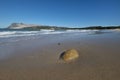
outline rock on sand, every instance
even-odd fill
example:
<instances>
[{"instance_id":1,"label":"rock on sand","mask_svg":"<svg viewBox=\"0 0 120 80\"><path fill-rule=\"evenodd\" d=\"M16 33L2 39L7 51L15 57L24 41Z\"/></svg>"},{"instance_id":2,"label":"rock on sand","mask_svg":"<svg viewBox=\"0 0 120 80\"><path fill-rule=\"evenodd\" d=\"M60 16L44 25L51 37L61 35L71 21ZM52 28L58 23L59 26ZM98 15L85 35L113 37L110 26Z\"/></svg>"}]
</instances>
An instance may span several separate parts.
<instances>
[{"instance_id":1,"label":"rock on sand","mask_svg":"<svg viewBox=\"0 0 120 80\"><path fill-rule=\"evenodd\" d=\"M60 55L61 56L59 57L65 61L71 61L78 58L79 56L79 54L77 50L73 49L70 49L65 51Z\"/></svg>"}]
</instances>

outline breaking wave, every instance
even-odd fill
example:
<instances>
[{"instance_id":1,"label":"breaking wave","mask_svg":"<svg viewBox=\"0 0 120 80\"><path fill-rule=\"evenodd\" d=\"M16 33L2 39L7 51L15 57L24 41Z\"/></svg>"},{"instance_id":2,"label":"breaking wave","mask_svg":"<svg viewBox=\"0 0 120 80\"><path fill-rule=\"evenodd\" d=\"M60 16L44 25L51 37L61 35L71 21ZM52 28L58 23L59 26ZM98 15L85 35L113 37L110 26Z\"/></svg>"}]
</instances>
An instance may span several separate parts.
<instances>
[{"instance_id":1,"label":"breaking wave","mask_svg":"<svg viewBox=\"0 0 120 80\"><path fill-rule=\"evenodd\" d=\"M63 34L63 33L94 33L94 32L99 32L100 31L101 32L100 30L46 30L46 29L41 29L40 31L0 31L0 38L6 38L6 37L33 36L33 35L46 35L46 34ZM102 31L103 32L103 31Z\"/></svg>"}]
</instances>

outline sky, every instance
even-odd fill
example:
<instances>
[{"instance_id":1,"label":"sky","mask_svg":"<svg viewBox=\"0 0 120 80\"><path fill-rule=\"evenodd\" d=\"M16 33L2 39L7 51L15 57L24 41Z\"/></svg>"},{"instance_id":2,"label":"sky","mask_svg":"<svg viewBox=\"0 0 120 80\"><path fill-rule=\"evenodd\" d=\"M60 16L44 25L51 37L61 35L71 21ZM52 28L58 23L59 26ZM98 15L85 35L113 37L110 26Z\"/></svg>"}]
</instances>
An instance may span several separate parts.
<instances>
[{"instance_id":1,"label":"sky","mask_svg":"<svg viewBox=\"0 0 120 80\"><path fill-rule=\"evenodd\" d=\"M120 25L120 0L0 0L0 28L4 28L9 26L12 23L24 23L31 24L48 25L54 26L73 27L79 27L98 26L105 26Z\"/></svg>"}]
</instances>

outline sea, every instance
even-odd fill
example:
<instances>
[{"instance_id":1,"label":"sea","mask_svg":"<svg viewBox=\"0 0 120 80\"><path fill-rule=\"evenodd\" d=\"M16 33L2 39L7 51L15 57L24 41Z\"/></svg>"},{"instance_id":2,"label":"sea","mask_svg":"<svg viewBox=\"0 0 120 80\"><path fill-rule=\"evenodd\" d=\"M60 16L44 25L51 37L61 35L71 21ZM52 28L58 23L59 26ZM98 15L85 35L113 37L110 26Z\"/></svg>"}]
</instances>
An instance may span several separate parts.
<instances>
[{"instance_id":1,"label":"sea","mask_svg":"<svg viewBox=\"0 0 120 80\"><path fill-rule=\"evenodd\" d=\"M52 35L58 35L67 36L71 35L75 36L73 35L85 34L89 35L94 34L92 35L97 34L97 35L100 34L114 32L120 32L120 30L49 30L45 29L35 30L25 30L17 29L19 30L9 29L0 29L0 46L6 44L6 43L15 42L23 40L36 39L36 38L45 37Z\"/></svg>"}]
</instances>

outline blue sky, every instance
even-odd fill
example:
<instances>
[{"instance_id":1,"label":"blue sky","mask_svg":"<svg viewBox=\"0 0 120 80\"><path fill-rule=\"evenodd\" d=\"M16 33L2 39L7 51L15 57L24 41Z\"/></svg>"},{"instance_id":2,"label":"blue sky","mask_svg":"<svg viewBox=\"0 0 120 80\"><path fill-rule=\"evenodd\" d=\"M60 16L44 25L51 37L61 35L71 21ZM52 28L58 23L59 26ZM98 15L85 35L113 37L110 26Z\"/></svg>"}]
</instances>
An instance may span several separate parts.
<instances>
[{"instance_id":1,"label":"blue sky","mask_svg":"<svg viewBox=\"0 0 120 80\"><path fill-rule=\"evenodd\" d=\"M53 25L60 26L77 27L82 27L99 25L103 26L112 25L120 25L120 0L0 0L0 27L6 27L9 25L14 22L18 22L33 24Z\"/></svg>"}]
</instances>

